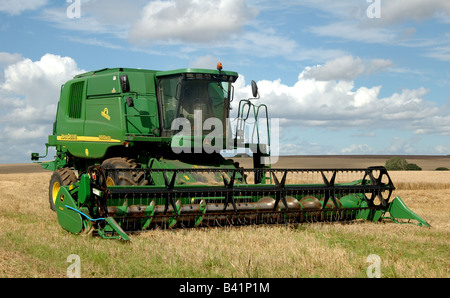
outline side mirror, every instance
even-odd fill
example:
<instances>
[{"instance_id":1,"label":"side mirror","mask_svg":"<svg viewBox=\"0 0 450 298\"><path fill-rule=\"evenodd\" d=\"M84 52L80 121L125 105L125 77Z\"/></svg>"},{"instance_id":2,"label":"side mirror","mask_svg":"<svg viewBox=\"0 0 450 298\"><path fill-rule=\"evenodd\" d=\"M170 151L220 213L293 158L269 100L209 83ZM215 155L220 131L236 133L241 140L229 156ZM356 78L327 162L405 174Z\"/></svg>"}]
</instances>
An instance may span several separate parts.
<instances>
[{"instance_id":1,"label":"side mirror","mask_svg":"<svg viewBox=\"0 0 450 298\"><path fill-rule=\"evenodd\" d=\"M259 94L258 93L258 88L257 84L253 79L251 82L252 92L252 94L254 98L258 98Z\"/></svg>"},{"instance_id":2,"label":"side mirror","mask_svg":"<svg viewBox=\"0 0 450 298\"><path fill-rule=\"evenodd\" d=\"M120 75L120 82L121 88L123 93L131 91L130 90L130 86L129 82L128 77L127 75Z\"/></svg>"},{"instance_id":3,"label":"side mirror","mask_svg":"<svg viewBox=\"0 0 450 298\"><path fill-rule=\"evenodd\" d=\"M129 107L134 107L134 102L132 97L128 97L126 98L126 102L128 106Z\"/></svg>"}]
</instances>

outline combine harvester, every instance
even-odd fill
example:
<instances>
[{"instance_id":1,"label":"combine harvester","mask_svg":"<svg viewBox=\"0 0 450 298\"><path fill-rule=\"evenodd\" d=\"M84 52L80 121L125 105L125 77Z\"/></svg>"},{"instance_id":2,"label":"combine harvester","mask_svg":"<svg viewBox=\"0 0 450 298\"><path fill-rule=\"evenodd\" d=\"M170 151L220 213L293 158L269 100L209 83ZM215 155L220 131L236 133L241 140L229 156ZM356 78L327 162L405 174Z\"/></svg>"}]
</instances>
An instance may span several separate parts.
<instances>
[{"instance_id":1,"label":"combine harvester","mask_svg":"<svg viewBox=\"0 0 450 298\"><path fill-rule=\"evenodd\" d=\"M256 105L252 102L259 97L256 84L252 81L253 98L240 101L238 113L233 130L229 120L234 93L233 84L238 77L237 73L223 70L219 62L217 70L187 69L164 71L119 68L94 71L78 75L62 86L52 135L48 137L45 156L33 152L31 158L35 161L47 157L49 147L56 147L55 161L41 163L42 168L54 171L50 181L49 192L50 207L55 210L60 226L73 233L94 232L104 238L129 240L128 231L139 231L158 227L163 228L338 221L363 219L373 221L389 218L396 222L414 220L419 225L430 226L408 208L399 197L391 199L394 186L384 166L354 169L273 169L270 164L271 152L268 110L264 104ZM222 149L246 148L252 151L253 169L245 169L220 155ZM246 139L245 130L253 131L251 140ZM266 128L265 142L260 141L263 137L261 126Z\"/></svg>"}]
</instances>

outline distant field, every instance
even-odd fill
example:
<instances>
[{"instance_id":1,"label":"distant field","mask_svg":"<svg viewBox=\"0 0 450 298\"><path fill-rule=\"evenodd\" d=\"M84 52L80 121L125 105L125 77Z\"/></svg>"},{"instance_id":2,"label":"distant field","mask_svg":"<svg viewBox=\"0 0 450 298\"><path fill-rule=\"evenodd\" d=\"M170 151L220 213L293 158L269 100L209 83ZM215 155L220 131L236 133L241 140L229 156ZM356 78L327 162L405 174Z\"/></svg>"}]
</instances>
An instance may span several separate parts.
<instances>
[{"instance_id":1,"label":"distant field","mask_svg":"<svg viewBox=\"0 0 450 298\"><path fill-rule=\"evenodd\" d=\"M143 233L131 235L131 243L125 243L81 235L73 235L60 228L55 215L48 207L48 185L51 173L29 165L0 165L0 277L67 277L67 257L72 254L80 255L81 262L81 277L267 277L367 277L367 257L371 254L377 254L381 260L381 276L389 278L402 277L450 277L450 171L440 172L428 170L440 166L450 167L448 156L426 162L427 158L407 159L411 163L416 163L427 171L413 172L389 172L397 188L394 194L402 197L408 207L431 224L431 229L407 224L400 225L387 221L376 223L358 221L351 223L320 224L305 224L297 227L281 226L258 226L188 230L153 230ZM299 158L283 158L278 166L307 168L313 166L334 168L345 167L362 167L385 164L380 159L317 157ZM246 159L240 159L243 165Z\"/></svg>"},{"instance_id":2,"label":"distant field","mask_svg":"<svg viewBox=\"0 0 450 298\"><path fill-rule=\"evenodd\" d=\"M49 172L46 170L42 169L40 165L36 164L29 163L25 163L23 164L0 164L0 174L24 173L34 173Z\"/></svg>"},{"instance_id":3,"label":"distant field","mask_svg":"<svg viewBox=\"0 0 450 298\"><path fill-rule=\"evenodd\" d=\"M337 156L331 155L326 155L322 156L280 156L278 162L273 165L274 168L290 168L294 167L299 168L348 168L352 167L357 168L363 168L371 166L384 166L386 161L393 156L375 155L359 155L355 156L347 155L341 155ZM420 156L408 155L406 156L397 156L403 158L404 158L410 163L415 163L424 170L434 170L439 167L445 167L450 169L450 156ZM252 167L252 158L232 158L246 168Z\"/></svg>"}]
</instances>

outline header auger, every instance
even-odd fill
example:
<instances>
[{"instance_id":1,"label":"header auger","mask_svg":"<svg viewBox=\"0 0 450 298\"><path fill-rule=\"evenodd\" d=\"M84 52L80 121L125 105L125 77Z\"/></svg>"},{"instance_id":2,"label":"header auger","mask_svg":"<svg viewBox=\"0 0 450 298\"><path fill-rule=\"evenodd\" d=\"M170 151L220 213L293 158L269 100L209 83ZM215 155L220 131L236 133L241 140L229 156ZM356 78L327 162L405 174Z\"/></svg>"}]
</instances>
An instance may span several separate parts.
<instances>
[{"instance_id":1,"label":"header auger","mask_svg":"<svg viewBox=\"0 0 450 298\"><path fill-rule=\"evenodd\" d=\"M268 108L263 104L256 106L251 99L240 100L235 129L231 127L229 118L233 96L232 84L238 77L237 72L223 71L221 63L217 70L183 69L165 72L124 68L104 69L79 75L62 86L53 132L45 148L56 147L55 161L41 163L43 168L54 171L49 186L49 202L63 228L73 233L93 232L105 238L129 239L127 232L158 228L294 223L354 220L362 219L374 221L389 218L396 222L413 220L419 225L429 226L425 221L408 209L399 197L391 198L395 188L385 167L371 167L363 169L272 169L270 165L271 152ZM245 169L220 154L221 149L249 148L253 156L253 168ZM263 145L260 137L260 121L266 124L267 134ZM251 123L252 139L245 138L245 127ZM253 98L259 98L256 83L252 82ZM44 158L33 152L32 160Z\"/></svg>"}]
</instances>

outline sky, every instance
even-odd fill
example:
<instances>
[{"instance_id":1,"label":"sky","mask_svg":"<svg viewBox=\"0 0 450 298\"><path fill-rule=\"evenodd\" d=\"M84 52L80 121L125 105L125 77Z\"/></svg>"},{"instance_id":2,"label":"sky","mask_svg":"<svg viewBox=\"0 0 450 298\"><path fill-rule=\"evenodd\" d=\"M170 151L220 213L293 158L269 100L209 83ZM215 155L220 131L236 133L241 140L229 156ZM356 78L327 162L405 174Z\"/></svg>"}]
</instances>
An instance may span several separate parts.
<instances>
[{"instance_id":1,"label":"sky","mask_svg":"<svg viewBox=\"0 0 450 298\"><path fill-rule=\"evenodd\" d=\"M0 0L0 155L0 163L28 163L32 152L44 153L47 136L51 134L61 85L78 73L105 68L122 67L167 70L191 67L214 69L219 61L223 63L224 69L238 72L240 76L235 85L235 112L238 99L251 98L250 83L254 79L258 83L260 98L253 102L267 104L270 118L279 120L279 155L294 155L388 154L393 155L450 155L450 0L284 0L133 0L129 1L107 0Z\"/></svg>"}]
</instances>

